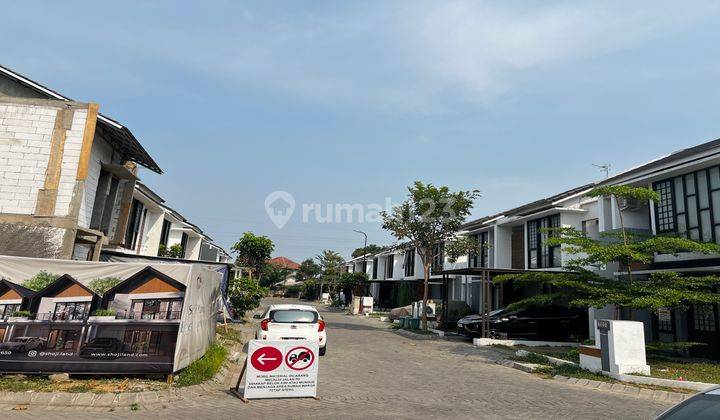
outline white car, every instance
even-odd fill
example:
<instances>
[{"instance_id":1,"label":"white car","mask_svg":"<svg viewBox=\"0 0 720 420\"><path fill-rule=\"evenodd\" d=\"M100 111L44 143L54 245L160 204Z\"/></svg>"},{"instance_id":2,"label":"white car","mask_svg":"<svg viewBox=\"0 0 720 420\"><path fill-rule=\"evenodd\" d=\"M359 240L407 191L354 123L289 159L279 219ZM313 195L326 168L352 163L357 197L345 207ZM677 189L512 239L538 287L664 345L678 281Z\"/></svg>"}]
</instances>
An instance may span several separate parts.
<instances>
[{"instance_id":1,"label":"white car","mask_svg":"<svg viewBox=\"0 0 720 420\"><path fill-rule=\"evenodd\" d=\"M259 326L256 332L256 339L261 340L300 340L317 341L319 346L319 352L320 356L325 355L327 347L327 335L325 322L315 307L308 305L279 304L277 305L270 305L262 316L255 315L255 319L261 319Z\"/></svg>"}]
</instances>

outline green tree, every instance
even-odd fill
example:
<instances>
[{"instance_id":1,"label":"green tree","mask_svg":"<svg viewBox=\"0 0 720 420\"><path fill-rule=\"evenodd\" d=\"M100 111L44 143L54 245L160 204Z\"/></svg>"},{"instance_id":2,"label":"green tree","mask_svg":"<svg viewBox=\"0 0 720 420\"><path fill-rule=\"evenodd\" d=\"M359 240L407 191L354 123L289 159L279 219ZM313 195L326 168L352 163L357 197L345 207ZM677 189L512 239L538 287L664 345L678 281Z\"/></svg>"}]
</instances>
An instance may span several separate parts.
<instances>
[{"instance_id":1,"label":"green tree","mask_svg":"<svg viewBox=\"0 0 720 420\"><path fill-rule=\"evenodd\" d=\"M513 303L510 307L542 306L552 304L588 307L602 307L609 304L632 310L637 309L656 310L663 307L681 308L693 303L713 303L717 301L711 289L720 283L717 277L684 277L674 273L656 273L645 279L634 279L632 271L633 264L650 264L656 254L669 254L676 255L683 252L694 252L708 254L720 252L720 246L714 243L703 243L682 237L655 236L628 232L622 222L620 232L602 232L599 239L591 238L584 232L572 228L564 227L549 230L548 246L562 245L563 252L573 256L565 265L567 272L551 273L532 272L497 276L493 282L500 283L511 281L518 287L532 285L549 287L552 293L537 295ZM595 188L586 195L593 197L615 196L616 199L657 200L657 194L650 189L625 186ZM590 269L600 269L610 264L618 264L624 269L628 277L619 280L605 278Z\"/></svg>"},{"instance_id":2,"label":"green tree","mask_svg":"<svg viewBox=\"0 0 720 420\"><path fill-rule=\"evenodd\" d=\"M351 255L352 258L356 258L368 254L373 254L389 249L385 246L381 246L374 244L368 244L365 248L361 247L354 250Z\"/></svg>"},{"instance_id":3,"label":"green tree","mask_svg":"<svg viewBox=\"0 0 720 420\"><path fill-rule=\"evenodd\" d=\"M322 269L313 259L308 258L301 262L300 267L297 271L296 275L297 281L305 281L309 280L314 279L321 273Z\"/></svg>"},{"instance_id":4,"label":"green tree","mask_svg":"<svg viewBox=\"0 0 720 420\"><path fill-rule=\"evenodd\" d=\"M451 192L447 186L438 187L417 181L408 188L408 199L390 212L382 212L383 228L389 230L399 241L408 241L412 247L409 252L414 248L418 254L423 265L424 283L422 321L422 329L427 331L427 304L431 263L438 257L442 257L443 247L452 261L461 255L477 251L477 245L469 237L458 237L457 232L472 208L473 202L479 195L478 190Z\"/></svg>"},{"instance_id":5,"label":"green tree","mask_svg":"<svg viewBox=\"0 0 720 420\"><path fill-rule=\"evenodd\" d=\"M160 244L159 249L158 255L162 257L177 258L182 258L184 254L184 250L181 244L178 243L168 247L164 244Z\"/></svg>"},{"instance_id":6,"label":"green tree","mask_svg":"<svg viewBox=\"0 0 720 420\"><path fill-rule=\"evenodd\" d=\"M34 291L38 291L43 289L56 280L60 276L42 270L33 277L27 280L23 284L23 286L29 289Z\"/></svg>"},{"instance_id":7,"label":"green tree","mask_svg":"<svg viewBox=\"0 0 720 420\"><path fill-rule=\"evenodd\" d=\"M118 278L112 277L105 277L92 280L88 285L88 288L98 295L102 296L110 289L122 282L122 280Z\"/></svg>"},{"instance_id":8,"label":"green tree","mask_svg":"<svg viewBox=\"0 0 720 420\"><path fill-rule=\"evenodd\" d=\"M274 245L272 241L265 236L257 236L251 232L245 232L238 242L231 247L232 251L237 254L237 264L248 269L251 279L254 274L261 275L261 271L274 250Z\"/></svg>"},{"instance_id":9,"label":"green tree","mask_svg":"<svg viewBox=\"0 0 720 420\"><path fill-rule=\"evenodd\" d=\"M344 259L337 252L330 250L325 250L316 257L321 268L320 285L320 294L322 294L323 287L325 282L329 283L334 292L336 288L338 286L336 285L339 275L342 270L342 264L344 263Z\"/></svg>"},{"instance_id":10,"label":"green tree","mask_svg":"<svg viewBox=\"0 0 720 420\"><path fill-rule=\"evenodd\" d=\"M339 276L338 282L338 286L343 289L352 289L357 286L361 286L366 284L369 279L367 274L363 272L342 272Z\"/></svg>"},{"instance_id":11,"label":"green tree","mask_svg":"<svg viewBox=\"0 0 720 420\"><path fill-rule=\"evenodd\" d=\"M258 281L250 277L242 277L238 279L232 279L229 284L227 295L229 304L235 312L237 317L243 317L246 312L254 309L260 306L261 299L266 296L268 290L260 285Z\"/></svg>"},{"instance_id":12,"label":"green tree","mask_svg":"<svg viewBox=\"0 0 720 420\"><path fill-rule=\"evenodd\" d=\"M290 275L292 271L288 269L280 267L275 266L271 264L265 264L262 270L261 269L262 274L258 279L261 286L266 287L270 287L278 283L283 281Z\"/></svg>"}]
</instances>

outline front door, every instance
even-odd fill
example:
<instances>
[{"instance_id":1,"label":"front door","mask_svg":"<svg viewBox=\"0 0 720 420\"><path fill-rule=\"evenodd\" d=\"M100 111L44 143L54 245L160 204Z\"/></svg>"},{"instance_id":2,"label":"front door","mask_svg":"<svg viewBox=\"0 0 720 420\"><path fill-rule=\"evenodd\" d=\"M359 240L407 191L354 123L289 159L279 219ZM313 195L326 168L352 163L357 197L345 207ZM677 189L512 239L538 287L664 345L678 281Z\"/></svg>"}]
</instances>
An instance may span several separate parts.
<instances>
[{"instance_id":1,"label":"front door","mask_svg":"<svg viewBox=\"0 0 720 420\"><path fill-rule=\"evenodd\" d=\"M511 244L511 268L516 269L525 269L525 253L524 234L524 230L523 226L517 226L512 229Z\"/></svg>"},{"instance_id":2,"label":"front door","mask_svg":"<svg viewBox=\"0 0 720 420\"><path fill-rule=\"evenodd\" d=\"M688 313L689 337L691 342L706 343L706 345L699 345L692 347L691 352L693 356L711 358L716 359L720 358L720 338L718 335L718 305L693 305Z\"/></svg>"},{"instance_id":3,"label":"front door","mask_svg":"<svg viewBox=\"0 0 720 420\"><path fill-rule=\"evenodd\" d=\"M480 313L480 306L481 288L480 290L481 282L479 281L475 281L469 284L469 294L468 298L471 308L474 313Z\"/></svg>"}]
</instances>

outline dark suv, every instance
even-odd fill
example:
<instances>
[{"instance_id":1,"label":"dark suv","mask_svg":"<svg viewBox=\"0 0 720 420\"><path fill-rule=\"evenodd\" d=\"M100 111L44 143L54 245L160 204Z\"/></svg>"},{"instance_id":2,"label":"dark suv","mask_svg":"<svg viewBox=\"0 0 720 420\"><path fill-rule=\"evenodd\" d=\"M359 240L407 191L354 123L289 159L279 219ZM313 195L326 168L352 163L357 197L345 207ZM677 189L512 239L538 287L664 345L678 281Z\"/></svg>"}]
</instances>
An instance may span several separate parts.
<instances>
[{"instance_id":1,"label":"dark suv","mask_svg":"<svg viewBox=\"0 0 720 420\"><path fill-rule=\"evenodd\" d=\"M588 336L588 325L587 310L580 308L570 308L562 306L547 306L545 307L533 308L511 311L500 309L490 312L490 337L504 339L520 339L550 341L580 341ZM481 315L470 315L458 321L458 331L472 337L480 336L482 319Z\"/></svg>"}]
</instances>

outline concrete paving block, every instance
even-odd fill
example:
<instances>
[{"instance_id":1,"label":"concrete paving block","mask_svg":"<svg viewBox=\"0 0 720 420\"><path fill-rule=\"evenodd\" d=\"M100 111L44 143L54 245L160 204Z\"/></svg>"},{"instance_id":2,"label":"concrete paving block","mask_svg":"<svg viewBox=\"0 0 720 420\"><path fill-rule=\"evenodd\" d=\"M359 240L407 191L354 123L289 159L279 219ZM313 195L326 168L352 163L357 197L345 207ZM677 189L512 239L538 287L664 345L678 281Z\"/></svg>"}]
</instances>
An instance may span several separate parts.
<instances>
[{"instance_id":1,"label":"concrete paving block","mask_svg":"<svg viewBox=\"0 0 720 420\"><path fill-rule=\"evenodd\" d=\"M123 393L117 394L116 404L120 406L129 406L135 404L139 404L139 393L135 392L129 393Z\"/></svg>"},{"instance_id":2,"label":"concrete paving block","mask_svg":"<svg viewBox=\"0 0 720 420\"><path fill-rule=\"evenodd\" d=\"M140 404L154 404L159 402L160 401L158 393L154 391L147 391L139 393L139 398Z\"/></svg>"},{"instance_id":3,"label":"concrete paving block","mask_svg":"<svg viewBox=\"0 0 720 420\"><path fill-rule=\"evenodd\" d=\"M97 396L97 394L89 393L77 393L71 402L71 406L92 406L93 402Z\"/></svg>"},{"instance_id":4,"label":"concrete paving block","mask_svg":"<svg viewBox=\"0 0 720 420\"><path fill-rule=\"evenodd\" d=\"M656 400L662 401L666 401L668 397L668 392L666 391L657 390L653 392L655 393L654 394L653 398Z\"/></svg>"},{"instance_id":5,"label":"concrete paving block","mask_svg":"<svg viewBox=\"0 0 720 420\"><path fill-rule=\"evenodd\" d=\"M99 397L94 400L93 405L95 407L110 407L114 405L116 398L116 394L109 393L107 394L100 394Z\"/></svg>"},{"instance_id":6,"label":"concrete paving block","mask_svg":"<svg viewBox=\"0 0 720 420\"><path fill-rule=\"evenodd\" d=\"M72 402L76 395L76 394L72 393L62 392L54 392L51 400L49 404L51 405L66 406L70 406Z\"/></svg>"},{"instance_id":7,"label":"concrete paving block","mask_svg":"<svg viewBox=\"0 0 720 420\"><path fill-rule=\"evenodd\" d=\"M611 390L615 392L624 392L626 387L625 385L619 383L615 383L611 385Z\"/></svg>"},{"instance_id":8,"label":"concrete paving block","mask_svg":"<svg viewBox=\"0 0 720 420\"><path fill-rule=\"evenodd\" d=\"M48 405L52 399L53 395L52 393L46 392L36 392L31 394L31 404L40 406L44 405Z\"/></svg>"},{"instance_id":9,"label":"concrete paving block","mask_svg":"<svg viewBox=\"0 0 720 420\"><path fill-rule=\"evenodd\" d=\"M641 388L639 394L639 396L645 398L652 399L654 394L654 390L649 389L645 388Z\"/></svg>"},{"instance_id":10,"label":"concrete paving block","mask_svg":"<svg viewBox=\"0 0 720 420\"><path fill-rule=\"evenodd\" d=\"M588 380L588 382L586 385L586 387L591 388L598 388L601 384L602 383L601 381L593 380Z\"/></svg>"},{"instance_id":11,"label":"concrete paving block","mask_svg":"<svg viewBox=\"0 0 720 420\"><path fill-rule=\"evenodd\" d=\"M589 380L587 379L578 379L576 383L578 385L583 386L587 386L589 384Z\"/></svg>"}]
</instances>

